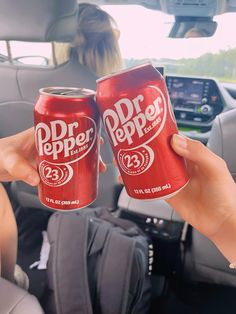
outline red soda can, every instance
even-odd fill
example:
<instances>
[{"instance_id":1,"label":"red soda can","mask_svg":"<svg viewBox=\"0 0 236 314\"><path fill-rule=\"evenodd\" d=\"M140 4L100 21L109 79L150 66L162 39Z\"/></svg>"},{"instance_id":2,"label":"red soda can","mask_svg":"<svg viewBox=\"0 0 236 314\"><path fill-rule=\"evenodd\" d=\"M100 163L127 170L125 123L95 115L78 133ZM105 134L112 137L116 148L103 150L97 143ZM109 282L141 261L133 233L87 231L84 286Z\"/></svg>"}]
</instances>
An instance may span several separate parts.
<instances>
[{"instance_id":1,"label":"red soda can","mask_svg":"<svg viewBox=\"0 0 236 314\"><path fill-rule=\"evenodd\" d=\"M164 78L161 75L151 64L145 64L140 66L134 67L102 78L97 81L97 88L96 101L112 146L113 151L127 192L131 197L138 199L157 199L171 196L185 186L188 181L188 176L186 170L185 160L176 154L171 147L170 143L172 135L178 132L176 124Z\"/></svg>"},{"instance_id":2,"label":"red soda can","mask_svg":"<svg viewBox=\"0 0 236 314\"><path fill-rule=\"evenodd\" d=\"M98 177L99 147L100 120L98 110L94 100L95 92L87 89L60 87L49 87L40 89L40 95L35 106L34 114L36 146L38 154L37 159L37 163L41 181L39 185L39 198L42 203L50 208L60 210L69 210L82 208L87 206L95 200L97 195Z\"/></svg>"}]
</instances>

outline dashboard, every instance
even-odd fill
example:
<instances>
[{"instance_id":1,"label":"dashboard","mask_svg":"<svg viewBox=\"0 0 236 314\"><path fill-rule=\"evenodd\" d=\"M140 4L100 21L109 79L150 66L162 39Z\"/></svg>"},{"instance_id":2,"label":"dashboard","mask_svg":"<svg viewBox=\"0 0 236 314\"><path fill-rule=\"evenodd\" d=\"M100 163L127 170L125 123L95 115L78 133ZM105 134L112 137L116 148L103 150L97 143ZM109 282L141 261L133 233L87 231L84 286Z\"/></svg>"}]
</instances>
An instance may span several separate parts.
<instances>
[{"instance_id":1,"label":"dashboard","mask_svg":"<svg viewBox=\"0 0 236 314\"><path fill-rule=\"evenodd\" d=\"M166 76L166 83L178 126L180 127L188 127L203 132L210 130L212 123L217 115L223 111L224 107L224 102L218 85L216 81L212 79L184 77L176 76Z\"/></svg>"}]
</instances>

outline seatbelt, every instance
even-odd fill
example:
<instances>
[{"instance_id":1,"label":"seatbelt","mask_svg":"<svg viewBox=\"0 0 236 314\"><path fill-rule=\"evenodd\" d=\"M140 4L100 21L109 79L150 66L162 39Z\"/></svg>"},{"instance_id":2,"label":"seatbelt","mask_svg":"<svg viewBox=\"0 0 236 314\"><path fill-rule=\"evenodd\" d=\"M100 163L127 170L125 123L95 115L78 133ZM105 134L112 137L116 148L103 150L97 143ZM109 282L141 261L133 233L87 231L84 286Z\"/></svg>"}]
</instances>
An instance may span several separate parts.
<instances>
[{"instance_id":1,"label":"seatbelt","mask_svg":"<svg viewBox=\"0 0 236 314\"><path fill-rule=\"evenodd\" d=\"M73 313L80 314L93 314L91 302L87 274L87 252L88 224L89 222L87 218L82 215L77 215L78 219L74 219L74 215L71 219L68 219L69 215L61 215L57 217L61 220L58 223L58 233L57 247L55 251L60 258L57 258L57 256L53 259L55 264L54 267L55 272L53 273L54 286L63 286L63 293L60 295L60 289L57 289L57 295L55 295L57 310L57 314L69 314ZM73 237L69 231L72 227L72 230L77 230L77 234ZM69 250L65 249L68 245L72 248ZM61 272L56 272L58 266ZM68 267L63 267L66 263ZM73 254L71 254L71 250L73 250Z\"/></svg>"},{"instance_id":2,"label":"seatbelt","mask_svg":"<svg viewBox=\"0 0 236 314\"><path fill-rule=\"evenodd\" d=\"M119 233L115 234L114 232L109 234L103 250L98 277L97 291L100 307L100 312L104 314L112 314L116 313L122 314L126 314L127 304L128 302L130 281L134 251L135 246L133 240L127 241L127 237Z\"/></svg>"}]
</instances>

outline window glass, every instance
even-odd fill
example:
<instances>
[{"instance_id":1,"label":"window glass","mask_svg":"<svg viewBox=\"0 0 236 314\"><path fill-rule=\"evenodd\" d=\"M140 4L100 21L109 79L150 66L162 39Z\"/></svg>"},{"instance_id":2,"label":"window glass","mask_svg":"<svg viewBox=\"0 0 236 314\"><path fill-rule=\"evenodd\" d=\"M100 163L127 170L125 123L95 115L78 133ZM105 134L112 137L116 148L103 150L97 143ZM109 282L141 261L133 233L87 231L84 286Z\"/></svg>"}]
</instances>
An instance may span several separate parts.
<instances>
[{"instance_id":1,"label":"window glass","mask_svg":"<svg viewBox=\"0 0 236 314\"><path fill-rule=\"evenodd\" d=\"M20 64L44 65L47 65L51 57L51 44L49 43L37 43L27 42L11 41L10 44L12 57L14 62ZM7 56L6 43L2 41L1 43L0 41L0 54Z\"/></svg>"},{"instance_id":2,"label":"window glass","mask_svg":"<svg viewBox=\"0 0 236 314\"><path fill-rule=\"evenodd\" d=\"M236 38L232 29L232 25L235 25L236 13L226 13L213 18L219 24L215 33L212 37L190 38L169 38L168 35L173 25L174 17L159 11L145 8L145 7L133 5L104 5L103 9L107 11L116 21L121 32L120 41L121 52L127 66L131 66L142 62L148 59L152 61L156 66L165 66L165 73L207 76L211 76L224 81L236 81Z\"/></svg>"}]
</instances>

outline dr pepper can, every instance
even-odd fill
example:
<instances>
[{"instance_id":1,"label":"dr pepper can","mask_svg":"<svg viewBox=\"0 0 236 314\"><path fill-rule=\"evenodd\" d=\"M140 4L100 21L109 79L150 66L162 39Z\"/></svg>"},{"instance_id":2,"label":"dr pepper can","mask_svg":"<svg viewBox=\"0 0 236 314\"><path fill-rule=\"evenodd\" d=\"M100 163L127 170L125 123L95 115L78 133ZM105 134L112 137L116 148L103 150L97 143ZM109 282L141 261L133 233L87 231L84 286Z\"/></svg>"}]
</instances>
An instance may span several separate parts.
<instances>
[{"instance_id":1,"label":"dr pepper can","mask_svg":"<svg viewBox=\"0 0 236 314\"><path fill-rule=\"evenodd\" d=\"M176 154L171 147L170 143L172 135L178 132L170 102L164 78L161 75L152 65L148 63L119 72L102 78L97 81L97 88L96 101L98 105L102 119L109 137L113 150L127 193L132 197L138 199L155 199L168 197L176 193L186 185L188 181L188 176L186 170L185 160Z\"/></svg>"},{"instance_id":2,"label":"dr pepper can","mask_svg":"<svg viewBox=\"0 0 236 314\"><path fill-rule=\"evenodd\" d=\"M94 100L95 92L87 89L60 87L47 87L39 90L40 94L34 110L36 147L38 152L37 163L41 181L39 185L39 198L42 203L50 208L60 210L67 210L78 209L87 206L95 200L97 195L98 175L99 149L99 142L100 122L99 113Z\"/></svg>"}]
</instances>

